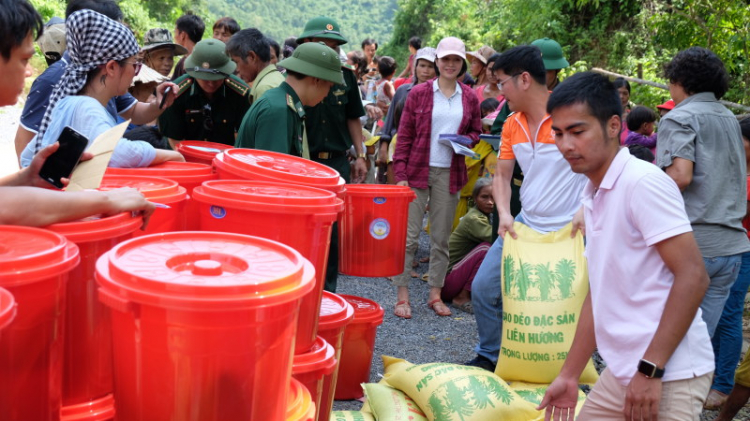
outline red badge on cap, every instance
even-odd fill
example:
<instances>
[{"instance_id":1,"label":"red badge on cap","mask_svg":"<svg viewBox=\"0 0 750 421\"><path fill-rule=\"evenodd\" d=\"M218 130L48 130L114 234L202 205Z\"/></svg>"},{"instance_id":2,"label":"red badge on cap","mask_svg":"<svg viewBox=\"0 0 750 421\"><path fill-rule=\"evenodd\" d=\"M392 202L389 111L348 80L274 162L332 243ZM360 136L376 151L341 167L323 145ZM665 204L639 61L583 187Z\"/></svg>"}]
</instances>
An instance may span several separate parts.
<instances>
[{"instance_id":1,"label":"red badge on cap","mask_svg":"<svg viewBox=\"0 0 750 421\"><path fill-rule=\"evenodd\" d=\"M333 25L331 24L327 24L326 27L327 30L333 30Z\"/></svg>"}]
</instances>

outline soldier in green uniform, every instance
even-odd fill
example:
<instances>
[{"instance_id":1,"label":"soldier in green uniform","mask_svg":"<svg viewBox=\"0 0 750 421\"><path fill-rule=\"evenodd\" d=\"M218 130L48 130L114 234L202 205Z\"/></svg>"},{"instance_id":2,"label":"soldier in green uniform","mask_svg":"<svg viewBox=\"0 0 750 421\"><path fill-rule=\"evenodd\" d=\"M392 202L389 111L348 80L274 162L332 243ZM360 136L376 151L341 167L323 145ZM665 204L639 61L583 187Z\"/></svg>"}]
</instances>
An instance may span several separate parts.
<instances>
[{"instance_id":1,"label":"soldier in green uniform","mask_svg":"<svg viewBox=\"0 0 750 421\"><path fill-rule=\"evenodd\" d=\"M230 145L234 145L236 132L250 105L247 98L249 87L242 80L233 75L236 65L225 52L226 48L224 43L215 39L206 39L197 43L192 53L185 61L186 74L173 81L178 86L177 97L172 105L159 117L159 127L174 149L181 140L203 140Z\"/></svg>"},{"instance_id":2,"label":"soldier in green uniform","mask_svg":"<svg viewBox=\"0 0 750 421\"><path fill-rule=\"evenodd\" d=\"M319 105L305 108L307 117L308 136L312 160L336 169L346 181L358 183L364 181L367 171L366 155L362 138L362 127L360 119L365 113L354 72L347 65L342 65L344 82L333 86L325 99ZM297 39L297 43L322 42L338 52L340 46L348 42L341 34L339 25L330 17L320 16L308 21L303 32ZM333 225L325 287L327 291L335 292L337 283L338 269L338 225ZM353 177L347 153L353 145L357 156L354 166Z\"/></svg>"},{"instance_id":3,"label":"soldier in green uniform","mask_svg":"<svg viewBox=\"0 0 750 421\"><path fill-rule=\"evenodd\" d=\"M338 54L323 44L317 43L310 43L297 48L290 57L277 64L287 70L287 79L277 87L269 90L255 101L242 122L235 146L239 148L252 148L272 151L310 158L310 154L307 146L304 123L306 116L305 107L314 106L324 99L334 84L341 84L343 80Z\"/></svg>"}]
</instances>

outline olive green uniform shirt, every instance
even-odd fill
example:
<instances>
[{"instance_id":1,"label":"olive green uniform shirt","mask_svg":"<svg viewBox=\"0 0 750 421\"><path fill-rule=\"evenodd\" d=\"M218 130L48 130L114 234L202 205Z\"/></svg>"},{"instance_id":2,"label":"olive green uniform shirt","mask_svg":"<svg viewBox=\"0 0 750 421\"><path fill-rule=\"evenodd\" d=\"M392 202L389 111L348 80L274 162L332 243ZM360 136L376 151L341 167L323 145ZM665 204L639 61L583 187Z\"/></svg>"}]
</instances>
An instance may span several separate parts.
<instances>
[{"instance_id":1,"label":"olive green uniform shirt","mask_svg":"<svg viewBox=\"0 0 750 421\"><path fill-rule=\"evenodd\" d=\"M305 107L309 146L312 159L315 160L318 153L323 152L345 152L353 145L348 126L348 120L358 118L366 114L360 96L355 73L347 67L342 67L344 84L334 84L326 98L319 104L313 107Z\"/></svg>"},{"instance_id":2,"label":"olive green uniform shirt","mask_svg":"<svg viewBox=\"0 0 750 421\"><path fill-rule=\"evenodd\" d=\"M472 251L478 245L483 242L492 242L492 225L488 216L484 214L475 207L472 207L467 214L462 217L459 224L451 234L449 240L449 272L456 263L457 263Z\"/></svg>"},{"instance_id":3,"label":"olive green uniform shirt","mask_svg":"<svg viewBox=\"0 0 750 421\"><path fill-rule=\"evenodd\" d=\"M285 80L284 74L280 73L274 64L270 64L259 72L254 81L250 92L249 99L251 103L259 98L267 91L281 85Z\"/></svg>"},{"instance_id":4,"label":"olive green uniform shirt","mask_svg":"<svg viewBox=\"0 0 750 421\"><path fill-rule=\"evenodd\" d=\"M261 97L255 101L243 120L239 130L235 146L239 148L252 148L289 154L297 156L302 156L302 145L304 129L303 124L305 112L298 96L292 87L283 81L280 86L269 90Z\"/></svg>"},{"instance_id":5,"label":"olive green uniform shirt","mask_svg":"<svg viewBox=\"0 0 750 421\"><path fill-rule=\"evenodd\" d=\"M178 141L187 140L204 140L233 146L235 142L235 134L250 106L248 98L249 87L240 79L232 75L225 79L223 86L219 88L210 101L204 92L193 78L187 74L173 81L178 85L177 97L172 105L162 113L158 120L160 129L164 136Z\"/></svg>"}]
</instances>

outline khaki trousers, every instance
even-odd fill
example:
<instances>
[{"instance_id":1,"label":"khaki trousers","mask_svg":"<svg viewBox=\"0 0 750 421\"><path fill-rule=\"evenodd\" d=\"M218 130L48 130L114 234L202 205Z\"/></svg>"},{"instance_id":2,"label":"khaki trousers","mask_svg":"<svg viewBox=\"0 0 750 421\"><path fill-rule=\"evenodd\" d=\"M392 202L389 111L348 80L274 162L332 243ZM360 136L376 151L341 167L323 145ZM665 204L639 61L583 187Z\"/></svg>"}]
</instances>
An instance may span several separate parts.
<instances>
[{"instance_id":1,"label":"khaki trousers","mask_svg":"<svg viewBox=\"0 0 750 421\"><path fill-rule=\"evenodd\" d=\"M710 387L713 373L708 373L701 376L688 379L665 382L662 385L662 396L659 408L658 421L670 420L679 421L700 420L704 402ZM625 402L627 387L620 384L607 368L600 376L600 378L588 396L579 415L576 419L580 421L593 421L624 420L623 410Z\"/></svg>"},{"instance_id":2,"label":"khaki trousers","mask_svg":"<svg viewBox=\"0 0 750 421\"><path fill-rule=\"evenodd\" d=\"M409 206L404 273L393 278L392 285L397 286L408 286L411 278L409 274L412 268L412 262L419 244L419 236L422 229L423 219L426 207L429 203L430 243L429 286L443 288L449 262L449 253L448 242L451 232L453 220L460 193L450 194L450 168L443 168L429 167L428 189L420 189L412 188L417 197Z\"/></svg>"}]
</instances>

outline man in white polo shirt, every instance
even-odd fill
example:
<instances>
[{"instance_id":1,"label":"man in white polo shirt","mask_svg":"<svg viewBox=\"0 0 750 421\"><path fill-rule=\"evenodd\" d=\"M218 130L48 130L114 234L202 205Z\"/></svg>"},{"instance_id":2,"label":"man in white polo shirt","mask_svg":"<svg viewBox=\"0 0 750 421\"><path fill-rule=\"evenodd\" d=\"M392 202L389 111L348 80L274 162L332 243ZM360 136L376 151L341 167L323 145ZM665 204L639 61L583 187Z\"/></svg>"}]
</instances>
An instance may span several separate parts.
<instances>
[{"instance_id":1,"label":"man in white polo shirt","mask_svg":"<svg viewBox=\"0 0 750 421\"><path fill-rule=\"evenodd\" d=\"M573 344L559 376L550 386L539 408L547 408L546 418L573 420L578 390L578 378L596 346L608 365L582 408L577 420L699 420L714 366L713 355L707 328L699 309L709 281L678 187L671 178L655 166L630 156L627 148L620 148L618 140L621 124L621 106L614 85L602 75L581 72L563 82L550 97L547 108L552 117L557 146L574 171L589 178L582 195L585 216L590 290L584 302Z\"/></svg>"}]
</instances>

